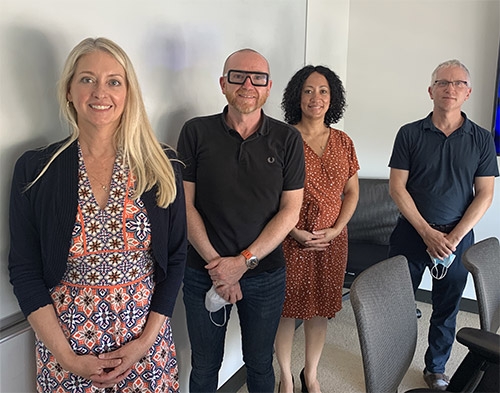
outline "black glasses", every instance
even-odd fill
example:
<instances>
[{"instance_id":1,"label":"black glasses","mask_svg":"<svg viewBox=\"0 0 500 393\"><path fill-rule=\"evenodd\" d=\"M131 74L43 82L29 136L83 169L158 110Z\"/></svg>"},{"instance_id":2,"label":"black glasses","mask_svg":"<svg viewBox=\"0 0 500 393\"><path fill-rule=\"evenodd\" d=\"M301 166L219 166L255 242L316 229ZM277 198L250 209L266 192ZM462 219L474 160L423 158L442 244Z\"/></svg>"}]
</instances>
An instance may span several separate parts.
<instances>
[{"instance_id":1,"label":"black glasses","mask_svg":"<svg viewBox=\"0 0 500 393\"><path fill-rule=\"evenodd\" d=\"M437 87L442 88L447 88L450 83L454 88L460 89L468 86L468 82L467 81L459 80L454 81L442 80L436 80L434 83Z\"/></svg>"},{"instance_id":2,"label":"black glasses","mask_svg":"<svg viewBox=\"0 0 500 393\"><path fill-rule=\"evenodd\" d=\"M238 70L230 70L223 76L227 77L227 81L232 84L236 84L243 85L248 77L253 85L261 87L268 85L269 81L269 74L264 72L253 72Z\"/></svg>"}]
</instances>

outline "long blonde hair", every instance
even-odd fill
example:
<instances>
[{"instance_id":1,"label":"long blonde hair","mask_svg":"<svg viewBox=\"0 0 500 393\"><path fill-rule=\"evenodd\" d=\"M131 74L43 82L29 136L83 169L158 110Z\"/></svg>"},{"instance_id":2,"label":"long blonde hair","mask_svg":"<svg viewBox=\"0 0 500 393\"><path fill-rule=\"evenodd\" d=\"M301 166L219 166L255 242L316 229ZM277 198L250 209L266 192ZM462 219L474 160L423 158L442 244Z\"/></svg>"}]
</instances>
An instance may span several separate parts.
<instances>
[{"instance_id":1,"label":"long blonde hair","mask_svg":"<svg viewBox=\"0 0 500 393\"><path fill-rule=\"evenodd\" d=\"M113 56L125 70L128 89L125 107L119 126L115 133L115 142L117 147L122 153L126 163L136 179L134 199L157 184L158 189L156 195L157 205L164 208L174 201L176 194L175 174L171 163L163 150L164 146L160 144L155 135L147 115L135 71L127 54L115 43L108 39L101 37L97 38L86 38L73 48L66 61L58 85L58 97L61 115L68 123L72 134L54 154L31 185L37 181L45 172L58 155L74 142L79 137L79 129L77 123L77 113L74 107L67 99L67 94L79 60L83 56L98 50L103 51Z\"/></svg>"}]
</instances>

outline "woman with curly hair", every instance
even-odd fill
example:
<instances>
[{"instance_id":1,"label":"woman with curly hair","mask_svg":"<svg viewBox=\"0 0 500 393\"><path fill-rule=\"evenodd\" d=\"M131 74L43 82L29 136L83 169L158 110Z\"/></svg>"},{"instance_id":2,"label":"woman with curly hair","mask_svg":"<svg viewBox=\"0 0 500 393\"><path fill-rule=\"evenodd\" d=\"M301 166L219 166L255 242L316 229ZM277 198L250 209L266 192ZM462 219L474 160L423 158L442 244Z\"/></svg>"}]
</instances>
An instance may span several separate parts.
<instances>
[{"instance_id":1,"label":"woman with curly hair","mask_svg":"<svg viewBox=\"0 0 500 393\"><path fill-rule=\"evenodd\" d=\"M293 392L293 379L291 371L291 355L296 319L304 319L305 345L305 365L300 374L303 392L321 392L317 376L317 369L326 337L327 323L342 307L342 292L347 256L347 224L355 210L359 194L358 175L359 165L352 140L343 131L330 127L342 118L346 104L344 88L338 76L327 67L308 65L297 72L289 82L284 92L282 104L286 122L295 126L302 134L306 165L306 180L304 190L304 198L299 221L283 243L287 269L285 302L275 344L277 357L280 368L280 379L279 392Z\"/></svg>"}]
</instances>

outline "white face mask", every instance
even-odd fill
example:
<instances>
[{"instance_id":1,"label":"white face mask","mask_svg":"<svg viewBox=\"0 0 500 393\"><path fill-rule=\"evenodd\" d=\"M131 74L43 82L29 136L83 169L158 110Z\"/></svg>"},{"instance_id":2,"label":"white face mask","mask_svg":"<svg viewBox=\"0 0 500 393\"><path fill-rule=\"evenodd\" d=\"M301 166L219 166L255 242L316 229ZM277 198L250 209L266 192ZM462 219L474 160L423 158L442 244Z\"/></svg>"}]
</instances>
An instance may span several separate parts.
<instances>
[{"instance_id":1,"label":"white face mask","mask_svg":"<svg viewBox=\"0 0 500 393\"><path fill-rule=\"evenodd\" d=\"M446 276L449 267L453 262L456 256L453 253L443 259L440 259L431 257L431 261L433 262L433 267L430 269L430 273L434 279L440 280Z\"/></svg>"},{"instance_id":2,"label":"white face mask","mask_svg":"<svg viewBox=\"0 0 500 393\"><path fill-rule=\"evenodd\" d=\"M227 319L226 314L225 306L232 303L228 302L217 293L213 285L206 294L205 299L205 306L207 310L208 310L210 314L210 318L213 324L219 327L221 327L225 325ZM212 317L212 313L218 311L224 307L224 320L222 324L215 323Z\"/></svg>"}]
</instances>

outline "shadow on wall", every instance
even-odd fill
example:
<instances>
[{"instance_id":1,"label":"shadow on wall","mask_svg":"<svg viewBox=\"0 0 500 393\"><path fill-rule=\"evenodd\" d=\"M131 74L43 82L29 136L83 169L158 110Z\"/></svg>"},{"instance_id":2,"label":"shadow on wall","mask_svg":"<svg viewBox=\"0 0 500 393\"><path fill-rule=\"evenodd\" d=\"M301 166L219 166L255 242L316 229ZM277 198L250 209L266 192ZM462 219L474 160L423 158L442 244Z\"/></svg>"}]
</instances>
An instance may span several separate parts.
<instances>
[{"instance_id":1,"label":"shadow on wall","mask_svg":"<svg viewBox=\"0 0 500 393\"><path fill-rule=\"evenodd\" d=\"M181 107L164 113L160 118L157 125L157 135L160 141L166 143L175 149L177 148L177 143L178 137L182 127L186 121L195 116L193 108L185 107Z\"/></svg>"},{"instance_id":2,"label":"shadow on wall","mask_svg":"<svg viewBox=\"0 0 500 393\"><path fill-rule=\"evenodd\" d=\"M13 25L8 27L2 40L3 68L9 77L2 81L4 90L10 92L8 98L2 100L2 112L8 115L2 117L2 139L0 143L0 200L4 201L0 208L0 232L5 234L0 243L0 259L7 261L9 238L8 233L8 210L12 173L16 161L24 151L46 145L65 137L67 132L62 131L56 94L58 76L63 65L60 61L61 57L56 48L61 46L61 38L53 32L49 35L45 31L22 25ZM8 281L7 263L3 263L0 271L2 303L2 309L8 314L19 310ZM0 317L6 316L3 310Z\"/></svg>"},{"instance_id":3,"label":"shadow on wall","mask_svg":"<svg viewBox=\"0 0 500 393\"><path fill-rule=\"evenodd\" d=\"M218 31L211 26L205 25L188 24L172 26L168 28L164 26L156 26L151 29L142 46L141 57L142 63L146 68L148 78L144 80L143 92L147 93L144 97L153 126L160 141L176 148L178 136L182 127L186 121L194 117L215 113L221 110L225 102L218 83L222 67L223 58L218 62L214 62L214 57L218 57L222 50ZM210 92L212 99L207 100L202 92Z\"/></svg>"},{"instance_id":4,"label":"shadow on wall","mask_svg":"<svg viewBox=\"0 0 500 393\"><path fill-rule=\"evenodd\" d=\"M57 53L55 48L60 46L60 38L50 37L42 31L22 26L14 26L7 30L6 48L4 49L6 68L10 76L7 83L17 83L8 90L15 93L10 95L8 101L1 104L6 106L6 113L12 114L6 120L6 128L5 132L12 136L7 144L2 146L2 159L6 161L2 168L8 169L8 173L2 176L2 188L3 192L10 190L10 182L13 168L16 160L26 150L40 147L64 138L69 133L63 132L59 116L59 108L57 100L57 82L63 65L58 59L64 58ZM22 119L24 123L22 127L23 133L19 133L19 129L8 119Z\"/></svg>"},{"instance_id":5,"label":"shadow on wall","mask_svg":"<svg viewBox=\"0 0 500 393\"><path fill-rule=\"evenodd\" d=\"M4 104L11 106L12 113L21 111L23 113L16 113L16 118L23 118L28 125L29 135L43 135L50 141L61 137L58 106L56 94L57 88L57 83L63 64L59 59L64 59L66 54L62 56L55 49L61 46L60 38L51 37L44 32L23 26L15 26L8 29L5 52L6 66L9 73L11 83L18 81L23 81L23 83L18 83L8 90L18 92Z\"/></svg>"}]
</instances>

